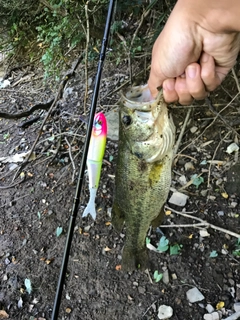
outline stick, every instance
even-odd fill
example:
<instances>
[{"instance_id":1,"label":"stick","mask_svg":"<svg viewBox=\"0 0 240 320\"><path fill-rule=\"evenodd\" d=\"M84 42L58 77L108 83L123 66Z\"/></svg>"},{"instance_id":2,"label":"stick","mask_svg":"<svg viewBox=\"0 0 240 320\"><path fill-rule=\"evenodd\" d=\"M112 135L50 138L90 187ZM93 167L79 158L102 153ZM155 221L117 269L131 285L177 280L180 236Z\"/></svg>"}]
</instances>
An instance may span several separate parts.
<instances>
[{"instance_id":1,"label":"stick","mask_svg":"<svg viewBox=\"0 0 240 320\"><path fill-rule=\"evenodd\" d=\"M192 215L186 214L188 213L183 213L175 210L165 205L165 208L175 213L185 217L199 221L204 225L207 227L209 227L215 230L222 231L220 232L226 233L232 236L238 238L236 239L240 238L240 234L238 234L234 232L228 230L214 225L202 219Z\"/></svg>"}]
</instances>

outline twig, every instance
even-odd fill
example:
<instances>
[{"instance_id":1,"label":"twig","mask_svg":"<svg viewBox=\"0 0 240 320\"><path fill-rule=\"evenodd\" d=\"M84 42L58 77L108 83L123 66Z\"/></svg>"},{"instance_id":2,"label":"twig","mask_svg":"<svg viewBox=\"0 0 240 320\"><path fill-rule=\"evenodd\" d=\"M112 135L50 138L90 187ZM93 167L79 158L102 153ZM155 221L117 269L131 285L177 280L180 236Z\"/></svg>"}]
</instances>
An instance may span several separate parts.
<instances>
[{"instance_id":1,"label":"twig","mask_svg":"<svg viewBox=\"0 0 240 320\"><path fill-rule=\"evenodd\" d=\"M210 188L210 182L211 170L213 162L213 161L215 158L217 151L219 148L223 140L227 138L227 137L230 133L231 132L227 132L227 133L220 141L215 149L214 153L211 160L208 171L208 179L207 188Z\"/></svg>"},{"instance_id":2,"label":"twig","mask_svg":"<svg viewBox=\"0 0 240 320\"><path fill-rule=\"evenodd\" d=\"M240 89L239 80L235 72L234 68L231 69L234 79L235 80L238 91L239 93L240 91Z\"/></svg>"},{"instance_id":3,"label":"twig","mask_svg":"<svg viewBox=\"0 0 240 320\"><path fill-rule=\"evenodd\" d=\"M145 316L152 307L157 301L157 300L153 302L146 310L142 316L142 318Z\"/></svg>"},{"instance_id":4,"label":"twig","mask_svg":"<svg viewBox=\"0 0 240 320\"><path fill-rule=\"evenodd\" d=\"M181 191L185 189L191 185L192 185L194 180L200 178L198 177L202 176L203 173L201 173L198 175L193 179L192 179L183 186L177 190L180 191Z\"/></svg>"},{"instance_id":5,"label":"twig","mask_svg":"<svg viewBox=\"0 0 240 320\"><path fill-rule=\"evenodd\" d=\"M65 140L68 146L69 155L72 165L73 169L72 180L72 184L74 181L75 173L76 169L75 164L73 160L71 150L71 146L66 137L65 136Z\"/></svg>"},{"instance_id":6,"label":"twig","mask_svg":"<svg viewBox=\"0 0 240 320\"><path fill-rule=\"evenodd\" d=\"M207 97L206 100L209 106L209 108L211 111L216 117L215 120L218 116L222 122L232 131L238 136L240 137L239 133L230 125L228 123L220 114L220 111L219 113L215 110L214 106L213 106L211 101L210 98Z\"/></svg>"},{"instance_id":7,"label":"twig","mask_svg":"<svg viewBox=\"0 0 240 320\"><path fill-rule=\"evenodd\" d=\"M64 88L71 76L73 76L75 71L82 60L82 54L75 63L72 69L64 75L63 79L59 87L59 89L54 100L51 105L42 123L40 128L39 133L33 144L29 153L25 160L21 165L14 176L13 180L15 179L18 174L19 171L23 169L23 167L25 167L28 162L37 143L42 133L43 129L43 128L51 113L57 102L61 99L64 89Z\"/></svg>"},{"instance_id":8,"label":"twig","mask_svg":"<svg viewBox=\"0 0 240 320\"><path fill-rule=\"evenodd\" d=\"M180 152L181 153L186 149L200 138L206 131L208 129L212 126L217 119L217 115L210 124L206 127L205 128L198 137L191 141L188 145L183 148ZM240 93L240 92L238 93L237 93L229 103L218 113L218 115L226 109L237 97Z\"/></svg>"},{"instance_id":9,"label":"twig","mask_svg":"<svg viewBox=\"0 0 240 320\"><path fill-rule=\"evenodd\" d=\"M192 215L190 215L186 213L180 212L169 207L165 205L165 208L175 213L185 217L199 221L208 228L209 227L215 230L217 230L230 235L237 238L240 238L240 234L238 234L234 232L228 230L214 225L202 219Z\"/></svg>"},{"instance_id":10,"label":"twig","mask_svg":"<svg viewBox=\"0 0 240 320\"><path fill-rule=\"evenodd\" d=\"M25 194L27 195L24 195L20 197L16 198L9 202L1 206L0 207L1 208L3 208L9 204L13 202L15 202L23 198L28 197L29 197L29 194Z\"/></svg>"},{"instance_id":11,"label":"twig","mask_svg":"<svg viewBox=\"0 0 240 320\"><path fill-rule=\"evenodd\" d=\"M183 126L182 126L180 134L179 133L178 139L173 149L173 153L174 157L175 157L178 151L179 146L182 140L183 135L185 131L189 118L190 117L191 109L189 108L186 116L184 122Z\"/></svg>"}]
</instances>

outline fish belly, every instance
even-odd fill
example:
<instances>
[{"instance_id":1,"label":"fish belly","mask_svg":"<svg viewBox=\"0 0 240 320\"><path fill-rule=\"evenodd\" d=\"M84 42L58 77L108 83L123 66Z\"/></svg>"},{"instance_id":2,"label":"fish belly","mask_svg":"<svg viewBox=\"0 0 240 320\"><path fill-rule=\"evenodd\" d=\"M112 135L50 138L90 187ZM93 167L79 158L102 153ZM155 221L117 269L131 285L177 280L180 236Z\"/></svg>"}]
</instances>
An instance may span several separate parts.
<instances>
[{"instance_id":1,"label":"fish belly","mask_svg":"<svg viewBox=\"0 0 240 320\"><path fill-rule=\"evenodd\" d=\"M160 218L159 221L163 220L162 208L167 198L170 186L171 180L172 151L166 154L161 161L157 161L152 163L147 163L144 159L140 159L130 151L122 130L120 128L119 146L116 175L115 190L115 194L112 212L112 222L115 228L120 232L125 220L126 230L126 239L122 257L122 269L126 271L130 271L137 268L144 269L148 268L148 257L146 245L146 237L149 227L156 218Z\"/></svg>"}]
</instances>

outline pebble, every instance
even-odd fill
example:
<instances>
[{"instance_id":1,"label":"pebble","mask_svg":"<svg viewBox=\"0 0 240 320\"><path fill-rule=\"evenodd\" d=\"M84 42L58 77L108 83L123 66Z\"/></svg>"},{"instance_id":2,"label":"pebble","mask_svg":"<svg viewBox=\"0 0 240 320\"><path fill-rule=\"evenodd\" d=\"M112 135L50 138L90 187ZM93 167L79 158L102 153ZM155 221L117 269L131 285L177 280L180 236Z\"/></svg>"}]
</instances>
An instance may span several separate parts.
<instances>
[{"instance_id":1,"label":"pebble","mask_svg":"<svg viewBox=\"0 0 240 320\"><path fill-rule=\"evenodd\" d=\"M195 287L191 289L186 292L186 295L189 302L192 303L199 301L201 301L205 298L199 290Z\"/></svg>"},{"instance_id":2,"label":"pebble","mask_svg":"<svg viewBox=\"0 0 240 320\"><path fill-rule=\"evenodd\" d=\"M240 302L236 302L238 303L234 303L234 308L235 312L240 312Z\"/></svg>"},{"instance_id":3,"label":"pebble","mask_svg":"<svg viewBox=\"0 0 240 320\"><path fill-rule=\"evenodd\" d=\"M162 279L164 284L167 284L165 285L169 284L169 272L167 268L163 273L163 279Z\"/></svg>"},{"instance_id":4,"label":"pebble","mask_svg":"<svg viewBox=\"0 0 240 320\"><path fill-rule=\"evenodd\" d=\"M211 304L207 304L206 309L208 312L208 313L212 313L215 309L214 308Z\"/></svg>"},{"instance_id":5,"label":"pebble","mask_svg":"<svg viewBox=\"0 0 240 320\"><path fill-rule=\"evenodd\" d=\"M184 205L185 207L188 197L188 196L182 193L178 192L174 192L170 198L169 201L169 203L179 206L183 207Z\"/></svg>"},{"instance_id":6,"label":"pebble","mask_svg":"<svg viewBox=\"0 0 240 320\"><path fill-rule=\"evenodd\" d=\"M218 312L212 312L214 313L205 314L203 318L205 320L220 320L220 316L219 316Z\"/></svg>"},{"instance_id":7,"label":"pebble","mask_svg":"<svg viewBox=\"0 0 240 320\"><path fill-rule=\"evenodd\" d=\"M163 305L161 305L158 310L158 318L164 320L164 319L168 319L172 317L173 313L173 309L169 306Z\"/></svg>"},{"instance_id":8,"label":"pebble","mask_svg":"<svg viewBox=\"0 0 240 320\"><path fill-rule=\"evenodd\" d=\"M223 211L219 211L217 212L218 216L224 216L224 212Z\"/></svg>"},{"instance_id":9,"label":"pebble","mask_svg":"<svg viewBox=\"0 0 240 320\"><path fill-rule=\"evenodd\" d=\"M186 171L193 170L195 169L193 163L191 162L187 162L187 164L186 162L184 166Z\"/></svg>"},{"instance_id":10,"label":"pebble","mask_svg":"<svg viewBox=\"0 0 240 320\"><path fill-rule=\"evenodd\" d=\"M144 294L146 291L146 289L144 287L140 286L138 287L138 291L140 294Z\"/></svg>"},{"instance_id":11,"label":"pebble","mask_svg":"<svg viewBox=\"0 0 240 320\"><path fill-rule=\"evenodd\" d=\"M194 126L190 128L191 133L195 133L198 129L198 127Z\"/></svg>"}]
</instances>

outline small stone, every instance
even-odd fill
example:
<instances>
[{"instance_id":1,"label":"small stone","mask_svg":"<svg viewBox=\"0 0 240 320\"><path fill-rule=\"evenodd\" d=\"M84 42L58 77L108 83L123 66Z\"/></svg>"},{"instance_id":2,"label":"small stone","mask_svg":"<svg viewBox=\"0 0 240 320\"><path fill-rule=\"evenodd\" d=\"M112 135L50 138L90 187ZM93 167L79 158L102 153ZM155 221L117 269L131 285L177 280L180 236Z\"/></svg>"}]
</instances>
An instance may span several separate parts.
<instances>
[{"instance_id":1,"label":"small stone","mask_svg":"<svg viewBox=\"0 0 240 320\"><path fill-rule=\"evenodd\" d=\"M177 275L174 273L170 276L172 276L172 280L176 280L177 279Z\"/></svg>"},{"instance_id":2,"label":"small stone","mask_svg":"<svg viewBox=\"0 0 240 320\"><path fill-rule=\"evenodd\" d=\"M233 309L234 307L235 312L240 312L240 302L236 302L238 303L234 303Z\"/></svg>"},{"instance_id":3,"label":"small stone","mask_svg":"<svg viewBox=\"0 0 240 320\"><path fill-rule=\"evenodd\" d=\"M138 287L138 291L140 294L144 294L146 291L146 289L144 287L140 286Z\"/></svg>"},{"instance_id":4,"label":"small stone","mask_svg":"<svg viewBox=\"0 0 240 320\"><path fill-rule=\"evenodd\" d=\"M132 285L137 287L138 286L138 282L134 281L133 283L134 284Z\"/></svg>"},{"instance_id":5,"label":"small stone","mask_svg":"<svg viewBox=\"0 0 240 320\"><path fill-rule=\"evenodd\" d=\"M191 133L195 133L198 129L198 127L194 126L190 128Z\"/></svg>"},{"instance_id":6,"label":"small stone","mask_svg":"<svg viewBox=\"0 0 240 320\"><path fill-rule=\"evenodd\" d=\"M163 279L162 279L164 284L167 284L165 285L169 284L169 273L167 268L163 273Z\"/></svg>"},{"instance_id":7,"label":"small stone","mask_svg":"<svg viewBox=\"0 0 240 320\"><path fill-rule=\"evenodd\" d=\"M183 207L184 205L185 207L188 197L188 196L182 193L178 192L174 192L170 198L169 201L169 203L179 206Z\"/></svg>"},{"instance_id":8,"label":"small stone","mask_svg":"<svg viewBox=\"0 0 240 320\"><path fill-rule=\"evenodd\" d=\"M186 162L184 166L186 171L193 170L195 169L193 164L191 163L193 162L187 162L187 164Z\"/></svg>"},{"instance_id":9,"label":"small stone","mask_svg":"<svg viewBox=\"0 0 240 320\"><path fill-rule=\"evenodd\" d=\"M206 320L212 320L212 314L204 314L204 315L203 319Z\"/></svg>"},{"instance_id":10,"label":"small stone","mask_svg":"<svg viewBox=\"0 0 240 320\"><path fill-rule=\"evenodd\" d=\"M230 208L234 208L239 204L237 202L231 202L230 206L232 207Z\"/></svg>"},{"instance_id":11,"label":"small stone","mask_svg":"<svg viewBox=\"0 0 240 320\"><path fill-rule=\"evenodd\" d=\"M178 180L179 182L182 186L186 184L187 182L186 176L185 175L181 175Z\"/></svg>"},{"instance_id":12,"label":"small stone","mask_svg":"<svg viewBox=\"0 0 240 320\"><path fill-rule=\"evenodd\" d=\"M206 309L208 312L209 313L215 312L214 311L215 309L214 308L211 304L207 304Z\"/></svg>"},{"instance_id":13,"label":"small stone","mask_svg":"<svg viewBox=\"0 0 240 320\"><path fill-rule=\"evenodd\" d=\"M188 299L190 303L195 303L193 302L201 301L205 298L199 290L195 287L191 289L186 292L187 299Z\"/></svg>"},{"instance_id":14,"label":"small stone","mask_svg":"<svg viewBox=\"0 0 240 320\"><path fill-rule=\"evenodd\" d=\"M7 281L8 280L8 276L5 274L3 277L3 281Z\"/></svg>"},{"instance_id":15,"label":"small stone","mask_svg":"<svg viewBox=\"0 0 240 320\"><path fill-rule=\"evenodd\" d=\"M220 320L220 317L218 312L214 312L210 315L212 315L212 320Z\"/></svg>"},{"instance_id":16,"label":"small stone","mask_svg":"<svg viewBox=\"0 0 240 320\"><path fill-rule=\"evenodd\" d=\"M173 309L169 306L163 305L161 305L158 310L158 318L164 320L164 319L168 319L172 317L173 313Z\"/></svg>"},{"instance_id":17,"label":"small stone","mask_svg":"<svg viewBox=\"0 0 240 320\"><path fill-rule=\"evenodd\" d=\"M218 216L224 216L224 212L223 211L219 211L217 212Z\"/></svg>"}]
</instances>

